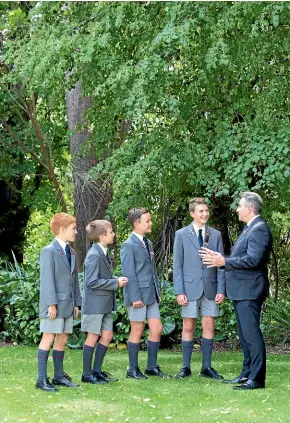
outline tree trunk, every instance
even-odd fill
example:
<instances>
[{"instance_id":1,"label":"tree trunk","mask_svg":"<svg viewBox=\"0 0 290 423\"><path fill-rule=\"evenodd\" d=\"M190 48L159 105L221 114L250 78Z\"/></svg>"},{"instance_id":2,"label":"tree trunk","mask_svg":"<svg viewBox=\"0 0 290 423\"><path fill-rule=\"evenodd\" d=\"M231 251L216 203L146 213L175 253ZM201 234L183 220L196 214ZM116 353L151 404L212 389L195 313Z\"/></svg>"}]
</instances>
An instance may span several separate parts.
<instances>
[{"instance_id":1,"label":"tree trunk","mask_svg":"<svg viewBox=\"0 0 290 423\"><path fill-rule=\"evenodd\" d=\"M68 123L69 130L72 131L70 139L70 150L72 158L72 169L74 186L75 213L77 220L78 233L76 241L76 247L80 264L84 261L86 253L90 246L85 230L86 226L90 221L103 218L105 214L112 197L111 190L103 187L101 183L88 180L87 176L90 169L97 164L98 160L94 152L83 154L82 149L90 136L86 114L91 106L91 101L89 97L83 96L80 82L78 82L75 87L66 93L66 103Z\"/></svg>"}]
</instances>

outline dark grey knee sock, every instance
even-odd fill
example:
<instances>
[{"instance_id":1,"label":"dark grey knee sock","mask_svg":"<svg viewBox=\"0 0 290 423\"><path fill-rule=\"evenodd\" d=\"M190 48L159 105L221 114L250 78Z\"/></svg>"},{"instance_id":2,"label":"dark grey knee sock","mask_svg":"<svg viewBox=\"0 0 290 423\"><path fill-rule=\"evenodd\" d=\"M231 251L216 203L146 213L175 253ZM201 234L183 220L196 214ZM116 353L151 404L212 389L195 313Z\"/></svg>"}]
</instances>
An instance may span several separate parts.
<instances>
[{"instance_id":1,"label":"dark grey knee sock","mask_svg":"<svg viewBox=\"0 0 290 423\"><path fill-rule=\"evenodd\" d=\"M211 359L213 347L213 339L202 338L201 344L202 350L202 366L203 368L207 368L211 367Z\"/></svg>"},{"instance_id":2,"label":"dark grey knee sock","mask_svg":"<svg viewBox=\"0 0 290 423\"><path fill-rule=\"evenodd\" d=\"M37 352L38 368L38 379L46 379L47 377L47 364L49 353L49 349L48 351L40 349L39 348Z\"/></svg>"},{"instance_id":3,"label":"dark grey knee sock","mask_svg":"<svg viewBox=\"0 0 290 423\"><path fill-rule=\"evenodd\" d=\"M54 372L54 377L57 378L61 378L64 376L63 365L64 355L64 351L53 350L53 354Z\"/></svg>"},{"instance_id":4,"label":"dark grey knee sock","mask_svg":"<svg viewBox=\"0 0 290 423\"><path fill-rule=\"evenodd\" d=\"M105 345L98 343L96 347L95 357L93 369L96 372L100 373L101 371L103 360L108 348Z\"/></svg>"},{"instance_id":5,"label":"dark grey knee sock","mask_svg":"<svg viewBox=\"0 0 290 423\"><path fill-rule=\"evenodd\" d=\"M193 340L189 341L182 340L183 341L181 343L182 347L183 367L187 367L190 368L191 359L193 348Z\"/></svg>"},{"instance_id":6,"label":"dark grey knee sock","mask_svg":"<svg viewBox=\"0 0 290 423\"><path fill-rule=\"evenodd\" d=\"M83 346L83 375L86 376L90 376L92 372L92 360L94 349L95 348L85 344Z\"/></svg>"},{"instance_id":7,"label":"dark grey knee sock","mask_svg":"<svg viewBox=\"0 0 290 423\"><path fill-rule=\"evenodd\" d=\"M155 342L148 340L147 349L148 347L148 353L147 368L150 369L154 369L157 365L157 356L159 349L160 342Z\"/></svg>"},{"instance_id":8,"label":"dark grey knee sock","mask_svg":"<svg viewBox=\"0 0 290 423\"><path fill-rule=\"evenodd\" d=\"M129 359L129 369L131 370L137 367L138 367L138 356L140 347L140 343L132 343L128 341L127 343Z\"/></svg>"}]
</instances>

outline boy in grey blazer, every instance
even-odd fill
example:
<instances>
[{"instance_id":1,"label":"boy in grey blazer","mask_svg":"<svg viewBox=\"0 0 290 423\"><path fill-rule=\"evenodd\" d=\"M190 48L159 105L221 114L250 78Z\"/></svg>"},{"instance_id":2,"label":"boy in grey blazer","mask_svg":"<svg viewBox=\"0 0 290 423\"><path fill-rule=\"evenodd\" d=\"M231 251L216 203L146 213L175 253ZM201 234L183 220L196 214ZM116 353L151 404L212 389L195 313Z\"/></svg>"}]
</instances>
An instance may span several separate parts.
<instances>
[{"instance_id":1,"label":"boy in grey blazer","mask_svg":"<svg viewBox=\"0 0 290 423\"><path fill-rule=\"evenodd\" d=\"M115 310L115 292L119 287L123 287L127 284L128 279L124 277L117 277L112 275L112 265L108 253L108 245L112 244L115 236L110 222L105 220L96 220L89 223L86 229L89 239L94 242L87 254L84 265L84 288L82 304L82 319L81 330L88 333L83 349L83 369L82 382L96 384L102 384L119 380L110 376L107 372L102 371L102 364L109 345L113 336L113 324L112 311ZM94 364L92 369L92 361L94 349L98 339L99 341L96 347Z\"/></svg>"},{"instance_id":2,"label":"boy in grey blazer","mask_svg":"<svg viewBox=\"0 0 290 423\"><path fill-rule=\"evenodd\" d=\"M121 245L121 257L122 273L130 280L124 290L124 302L127 307L131 325L131 330L127 344L129 357L129 368L127 372L127 377L135 379L146 379L147 377L140 370L138 364L138 355L140 347L140 341L144 331L144 322L147 318L149 328L148 349L148 359L145 374L153 376L166 377L160 368L157 364L157 356L163 327L160 318L159 308L160 296L160 291L158 278L154 258L154 254L152 244L144 235L151 232L152 223L150 214L148 210L144 208L134 208L129 211L129 220L132 226L133 231L129 238Z\"/></svg>"},{"instance_id":3,"label":"boy in grey blazer","mask_svg":"<svg viewBox=\"0 0 290 423\"><path fill-rule=\"evenodd\" d=\"M224 270L219 268L210 269L203 265L202 261L199 255L200 248L204 245L208 245L216 251L223 252L223 244L220 232L206 225L209 218L209 212L207 204L203 198L193 198L189 203L189 211L193 221L190 225L177 231L175 236L173 258L173 275L175 292L178 304L182 306L183 327L182 336L182 343L183 365L176 377L183 378L191 375L190 364L193 347L193 339L197 316L200 309L202 317L202 354L203 358L200 376L215 379L222 379L218 372L211 367L211 357L213 348L214 328L214 320L219 314L218 305L222 303L225 297L225 289Z\"/></svg>"},{"instance_id":4,"label":"boy in grey blazer","mask_svg":"<svg viewBox=\"0 0 290 423\"><path fill-rule=\"evenodd\" d=\"M73 383L68 375L64 373L63 368L64 351L66 342L69 334L73 332L73 317L77 318L81 301L76 264L76 258L75 251L66 243L75 241L76 232L76 221L74 217L65 213L57 213L52 219L50 223L51 230L56 236L53 242L41 250L40 259L40 330L43 334L38 351L38 379L35 386L36 388L52 392L57 390L54 385L70 387L80 386ZM54 377L51 383L47 377L47 362L50 348L53 343L53 350Z\"/></svg>"}]
</instances>

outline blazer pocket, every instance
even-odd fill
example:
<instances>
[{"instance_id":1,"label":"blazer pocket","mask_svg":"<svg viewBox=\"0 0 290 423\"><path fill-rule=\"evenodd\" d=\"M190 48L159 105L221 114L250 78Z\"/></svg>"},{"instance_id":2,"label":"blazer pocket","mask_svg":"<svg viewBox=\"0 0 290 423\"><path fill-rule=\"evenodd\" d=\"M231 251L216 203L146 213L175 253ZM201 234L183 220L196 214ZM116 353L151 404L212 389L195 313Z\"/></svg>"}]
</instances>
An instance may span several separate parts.
<instances>
[{"instance_id":1,"label":"blazer pocket","mask_svg":"<svg viewBox=\"0 0 290 423\"><path fill-rule=\"evenodd\" d=\"M98 295L105 296L109 295L111 291L107 290L96 290L95 293L95 295Z\"/></svg>"},{"instance_id":2,"label":"blazer pocket","mask_svg":"<svg viewBox=\"0 0 290 423\"><path fill-rule=\"evenodd\" d=\"M249 280L250 279L256 279L257 277L257 273L249 272L244 271L246 272L242 273L238 273L237 271L236 275L233 271L232 277L236 277L236 279L241 279L241 280L245 279Z\"/></svg>"},{"instance_id":3,"label":"blazer pocket","mask_svg":"<svg viewBox=\"0 0 290 423\"><path fill-rule=\"evenodd\" d=\"M186 275L185 274L183 278L184 282L187 282L192 283L194 279L194 277L192 276Z\"/></svg>"},{"instance_id":4,"label":"blazer pocket","mask_svg":"<svg viewBox=\"0 0 290 423\"><path fill-rule=\"evenodd\" d=\"M67 296L67 294L65 293L56 293L57 297L58 300L62 301L66 300Z\"/></svg>"},{"instance_id":5,"label":"blazer pocket","mask_svg":"<svg viewBox=\"0 0 290 423\"><path fill-rule=\"evenodd\" d=\"M138 284L140 288L148 288L150 284L149 283L148 281L138 281Z\"/></svg>"}]
</instances>

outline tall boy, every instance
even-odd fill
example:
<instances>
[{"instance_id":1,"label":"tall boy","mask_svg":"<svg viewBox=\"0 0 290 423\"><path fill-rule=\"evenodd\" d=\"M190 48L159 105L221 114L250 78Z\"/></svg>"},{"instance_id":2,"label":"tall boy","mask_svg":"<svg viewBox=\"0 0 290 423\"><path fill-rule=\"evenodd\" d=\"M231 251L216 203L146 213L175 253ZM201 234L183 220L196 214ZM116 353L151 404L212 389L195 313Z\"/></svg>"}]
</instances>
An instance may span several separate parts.
<instances>
[{"instance_id":1,"label":"tall boy","mask_svg":"<svg viewBox=\"0 0 290 423\"><path fill-rule=\"evenodd\" d=\"M76 264L76 257L75 252L66 242L73 242L77 233L76 228L76 221L74 217L65 213L57 213L52 219L50 223L51 231L55 234L55 238L52 243L47 246L41 251L40 258L40 330L43 334L38 351L38 378L35 387L46 391L57 391L54 385L70 387L80 386L73 383L71 379L63 370L64 351L68 336L73 330L73 317L77 318L81 301ZM51 384L47 376L47 362L50 348L53 343L53 350L54 377Z\"/></svg>"},{"instance_id":2,"label":"tall boy","mask_svg":"<svg viewBox=\"0 0 290 423\"><path fill-rule=\"evenodd\" d=\"M140 370L138 364L138 355L140 347L140 341L144 331L144 322L147 318L149 328L147 368L145 370L146 375L165 377L161 369L157 364L157 358L162 330L163 329L159 312L160 292L152 244L145 236L145 233L150 233L152 225L151 216L148 210L144 208L134 208L129 211L129 220L133 229L131 236L121 245L121 255L122 273L127 276L129 281L124 290L124 298L125 304L128 308L128 312L131 325L131 330L128 341L129 367L127 374L127 378L142 379L148 378Z\"/></svg>"},{"instance_id":3,"label":"tall boy","mask_svg":"<svg viewBox=\"0 0 290 423\"><path fill-rule=\"evenodd\" d=\"M102 371L102 364L110 342L113 336L113 324L112 311L115 310L115 292L120 287L124 287L127 283L129 279L122 277L118 278L112 275L112 265L108 253L108 245L112 244L115 236L110 222L105 220L96 220L89 223L86 229L89 239L94 242L87 254L84 265L84 288L82 306L82 319L81 330L88 333L83 349L83 369L82 382L96 384L102 384L110 382L117 381L118 379L110 377L108 373ZM92 369L92 361L95 345L99 339L95 352L94 364Z\"/></svg>"},{"instance_id":4,"label":"tall boy","mask_svg":"<svg viewBox=\"0 0 290 423\"><path fill-rule=\"evenodd\" d=\"M176 377L183 378L191 375L190 364L193 347L193 339L197 316L200 309L202 320L202 367L200 372L200 376L215 379L222 379L221 375L211 367L211 359L213 347L214 329L214 320L219 314L218 305L222 303L225 297L225 289L224 270L219 268L208 268L203 264L199 254L200 248L204 245L208 245L214 250L223 253L223 244L220 232L206 225L209 218L209 210L204 198L193 198L189 203L189 211L193 221L190 225L177 231L175 236L173 258L173 275L175 292L178 304L182 306L183 327L182 336L182 344L183 366Z\"/></svg>"}]
</instances>

